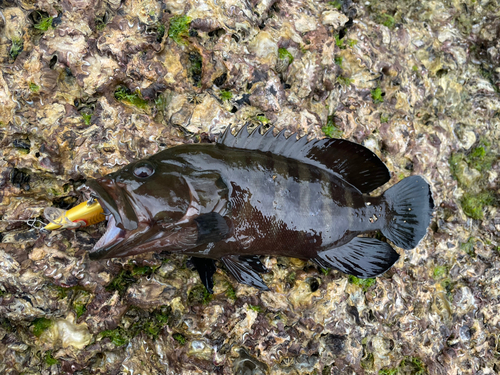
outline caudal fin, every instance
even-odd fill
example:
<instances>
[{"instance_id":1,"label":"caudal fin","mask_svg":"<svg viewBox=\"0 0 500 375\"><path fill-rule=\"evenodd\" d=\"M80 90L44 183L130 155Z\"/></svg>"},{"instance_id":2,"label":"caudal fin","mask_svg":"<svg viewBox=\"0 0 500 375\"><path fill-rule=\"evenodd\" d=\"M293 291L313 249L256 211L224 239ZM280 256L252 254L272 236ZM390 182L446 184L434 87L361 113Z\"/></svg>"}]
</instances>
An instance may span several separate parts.
<instances>
[{"instance_id":1,"label":"caudal fin","mask_svg":"<svg viewBox=\"0 0 500 375\"><path fill-rule=\"evenodd\" d=\"M411 176L404 179L386 191L383 195L386 201L389 212L387 223L382 231L384 235L396 245L404 249L411 249L417 246L420 241L425 235L431 220L434 206L430 185L420 176Z\"/></svg>"}]
</instances>

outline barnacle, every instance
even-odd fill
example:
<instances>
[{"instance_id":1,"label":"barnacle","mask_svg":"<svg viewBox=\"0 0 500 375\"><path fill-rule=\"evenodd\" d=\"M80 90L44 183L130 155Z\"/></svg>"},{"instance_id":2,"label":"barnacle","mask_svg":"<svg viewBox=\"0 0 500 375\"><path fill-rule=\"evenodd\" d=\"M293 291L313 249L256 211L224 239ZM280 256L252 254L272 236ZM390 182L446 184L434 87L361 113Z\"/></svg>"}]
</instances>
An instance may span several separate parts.
<instances>
[{"instance_id":1,"label":"barnacle","mask_svg":"<svg viewBox=\"0 0 500 375\"><path fill-rule=\"evenodd\" d=\"M187 96L188 102L197 105L202 103L205 95L204 94L192 93L188 93Z\"/></svg>"}]
</instances>

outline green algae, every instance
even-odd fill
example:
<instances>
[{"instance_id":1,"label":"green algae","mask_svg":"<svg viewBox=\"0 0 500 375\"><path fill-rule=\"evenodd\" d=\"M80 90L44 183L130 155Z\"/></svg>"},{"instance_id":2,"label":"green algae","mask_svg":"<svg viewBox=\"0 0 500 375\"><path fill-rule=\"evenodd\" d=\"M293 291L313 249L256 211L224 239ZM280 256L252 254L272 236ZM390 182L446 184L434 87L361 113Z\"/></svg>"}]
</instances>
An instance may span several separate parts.
<instances>
[{"instance_id":1,"label":"green algae","mask_svg":"<svg viewBox=\"0 0 500 375\"><path fill-rule=\"evenodd\" d=\"M251 304L248 305L250 309L258 313L264 312L263 311L262 307L261 307L257 305L249 305Z\"/></svg>"},{"instance_id":2,"label":"green algae","mask_svg":"<svg viewBox=\"0 0 500 375\"><path fill-rule=\"evenodd\" d=\"M394 28L396 23L394 17L388 14L380 14L380 15L376 17L376 22L377 22L391 29L393 29Z\"/></svg>"},{"instance_id":3,"label":"green algae","mask_svg":"<svg viewBox=\"0 0 500 375\"><path fill-rule=\"evenodd\" d=\"M352 39L348 39L344 42L350 47L354 47L358 42L357 40Z\"/></svg>"},{"instance_id":4,"label":"green algae","mask_svg":"<svg viewBox=\"0 0 500 375\"><path fill-rule=\"evenodd\" d=\"M194 86L199 87L201 87L202 70L203 64L202 56L198 53L196 52L192 52L189 56L188 74L194 82Z\"/></svg>"},{"instance_id":5,"label":"green algae","mask_svg":"<svg viewBox=\"0 0 500 375\"><path fill-rule=\"evenodd\" d=\"M107 292L108 291L117 291L121 293L125 291L130 285L135 283L137 280L132 274L130 270L123 269L120 272L106 287Z\"/></svg>"},{"instance_id":6,"label":"green algae","mask_svg":"<svg viewBox=\"0 0 500 375\"><path fill-rule=\"evenodd\" d=\"M264 125L268 124L270 122L268 118L266 116L262 115L259 115L255 116L255 118L256 120Z\"/></svg>"},{"instance_id":7,"label":"green algae","mask_svg":"<svg viewBox=\"0 0 500 375\"><path fill-rule=\"evenodd\" d=\"M187 41L185 40L189 35L189 25L191 22L191 18L185 15L180 16L174 16L170 21L168 32L168 36L174 40L177 44L182 45L188 45Z\"/></svg>"},{"instance_id":8,"label":"green algae","mask_svg":"<svg viewBox=\"0 0 500 375\"><path fill-rule=\"evenodd\" d=\"M182 334L176 333L171 336L181 345L185 345L186 341L186 339Z\"/></svg>"},{"instance_id":9,"label":"green algae","mask_svg":"<svg viewBox=\"0 0 500 375\"><path fill-rule=\"evenodd\" d=\"M88 114L90 113L82 113L81 115L83 119L85 124L88 125L90 125L91 121L92 113Z\"/></svg>"},{"instance_id":10,"label":"green algae","mask_svg":"<svg viewBox=\"0 0 500 375\"><path fill-rule=\"evenodd\" d=\"M449 161L450 170L453 177L457 180L460 187L465 191L460 201L461 207L466 215L474 219L481 220L484 218L484 206L497 204L497 200L493 192L486 188L487 182L488 172L498 157L491 149L491 145L487 140L481 139L478 145L467 152L463 151L454 153L450 156Z\"/></svg>"},{"instance_id":11,"label":"green algae","mask_svg":"<svg viewBox=\"0 0 500 375\"><path fill-rule=\"evenodd\" d=\"M40 13L40 18L37 23L34 24L34 28L36 29L44 32L49 30L49 29L53 27L53 17L48 16L50 17L42 16Z\"/></svg>"},{"instance_id":12,"label":"green algae","mask_svg":"<svg viewBox=\"0 0 500 375\"><path fill-rule=\"evenodd\" d=\"M157 42L161 43L165 34L166 30L166 28L164 24L158 22L156 26L156 28Z\"/></svg>"},{"instance_id":13,"label":"green algae","mask_svg":"<svg viewBox=\"0 0 500 375\"><path fill-rule=\"evenodd\" d=\"M147 276L151 276L155 271L158 267L153 267L141 265L136 265L130 261L125 267L127 268L122 269L114 279L106 286L106 290L111 291L117 291L122 294L129 286L137 282L140 277Z\"/></svg>"},{"instance_id":14,"label":"green algae","mask_svg":"<svg viewBox=\"0 0 500 375\"><path fill-rule=\"evenodd\" d=\"M409 373L413 375L423 375L427 373L425 366L422 361L419 358L415 357L406 357L406 358L402 360L399 366L399 370L402 372L404 369L405 373Z\"/></svg>"},{"instance_id":15,"label":"green algae","mask_svg":"<svg viewBox=\"0 0 500 375\"><path fill-rule=\"evenodd\" d=\"M327 119L327 124L324 126L322 128L323 133L327 136L331 138L341 138L343 134L342 130L338 129L338 128L335 124L334 119L334 115L330 115Z\"/></svg>"},{"instance_id":16,"label":"green algae","mask_svg":"<svg viewBox=\"0 0 500 375\"><path fill-rule=\"evenodd\" d=\"M36 94L37 93L39 92L40 88L41 87L36 84L32 82L29 84L29 88L31 92Z\"/></svg>"},{"instance_id":17,"label":"green algae","mask_svg":"<svg viewBox=\"0 0 500 375\"><path fill-rule=\"evenodd\" d=\"M140 97L140 93L138 90L134 93L131 93L131 91L123 87L119 87L115 90L114 94L115 98L120 101L125 102L126 102L137 107L141 109L146 109L147 107L148 102Z\"/></svg>"},{"instance_id":18,"label":"green algae","mask_svg":"<svg viewBox=\"0 0 500 375\"><path fill-rule=\"evenodd\" d=\"M383 369L379 370L379 375L397 375L399 371L397 368L392 368L390 369Z\"/></svg>"},{"instance_id":19,"label":"green algae","mask_svg":"<svg viewBox=\"0 0 500 375\"><path fill-rule=\"evenodd\" d=\"M83 315L86 311L86 304L80 303L76 303L78 304L74 304L74 307L77 317L78 318Z\"/></svg>"},{"instance_id":20,"label":"green algae","mask_svg":"<svg viewBox=\"0 0 500 375\"><path fill-rule=\"evenodd\" d=\"M484 206L491 205L495 202L494 194L488 191L485 191L478 194L466 193L464 195L461 199L460 202L463 210L466 215L474 219L480 220L484 218Z\"/></svg>"},{"instance_id":21,"label":"green algae","mask_svg":"<svg viewBox=\"0 0 500 375\"><path fill-rule=\"evenodd\" d=\"M163 112L167 110L169 102L165 94L166 93L160 93L154 101L157 110Z\"/></svg>"},{"instance_id":22,"label":"green algae","mask_svg":"<svg viewBox=\"0 0 500 375\"><path fill-rule=\"evenodd\" d=\"M132 276L149 276L154 272L154 268L153 268L149 266L135 266L132 270L131 272Z\"/></svg>"},{"instance_id":23,"label":"green algae","mask_svg":"<svg viewBox=\"0 0 500 375\"><path fill-rule=\"evenodd\" d=\"M228 282L227 281L226 297L229 299L234 300L232 301L236 300L236 293L234 287Z\"/></svg>"},{"instance_id":24,"label":"green algae","mask_svg":"<svg viewBox=\"0 0 500 375\"><path fill-rule=\"evenodd\" d=\"M147 312L136 307L132 307L128 312L134 311L138 312L142 315L149 315L146 317L142 317L126 328L121 326L111 330L105 330L100 332L99 335L102 338L110 338L111 342L117 346L122 346L128 344L128 342L142 332L147 336L155 340L160 334L163 328L170 323L171 309L167 306L162 306L148 314Z\"/></svg>"},{"instance_id":25,"label":"green algae","mask_svg":"<svg viewBox=\"0 0 500 375\"><path fill-rule=\"evenodd\" d=\"M288 64L291 64L294 60L294 58L292 54L285 48L279 48L278 53L279 59L282 60L287 60Z\"/></svg>"},{"instance_id":26,"label":"green algae","mask_svg":"<svg viewBox=\"0 0 500 375\"><path fill-rule=\"evenodd\" d=\"M20 39L14 39L13 38L12 43L9 53L12 59L15 60L17 57L22 51L24 47L24 42Z\"/></svg>"},{"instance_id":27,"label":"green algae","mask_svg":"<svg viewBox=\"0 0 500 375\"><path fill-rule=\"evenodd\" d=\"M352 84L354 81L354 80L348 77L342 76L338 76L336 79L337 83L338 83L344 86L348 86Z\"/></svg>"},{"instance_id":28,"label":"green algae","mask_svg":"<svg viewBox=\"0 0 500 375\"><path fill-rule=\"evenodd\" d=\"M363 289L363 292L366 292L372 285L376 284L376 279L374 278L361 279L351 275L349 275L349 283L359 286Z\"/></svg>"},{"instance_id":29,"label":"green algae","mask_svg":"<svg viewBox=\"0 0 500 375\"><path fill-rule=\"evenodd\" d=\"M460 249L469 255L469 256L474 257L476 256L475 252L476 240L474 237L470 237L465 243L460 243Z\"/></svg>"},{"instance_id":30,"label":"green algae","mask_svg":"<svg viewBox=\"0 0 500 375\"><path fill-rule=\"evenodd\" d=\"M53 357L51 352L49 351L47 352L46 353L44 359L45 359L45 363L50 366L59 364L59 361Z\"/></svg>"},{"instance_id":31,"label":"green algae","mask_svg":"<svg viewBox=\"0 0 500 375\"><path fill-rule=\"evenodd\" d=\"M371 91L371 93L372 99L375 104L379 103L383 103L384 100L382 95L383 93L380 87L378 87Z\"/></svg>"},{"instance_id":32,"label":"green algae","mask_svg":"<svg viewBox=\"0 0 500 375\"><path fill-rule=\"evenodd\" d=\"M72 305L77 317L78 318L83 315L87 311L87 307L86 307L91 294L88 292L84 290L80 290L73 300Z\"/></svg>"},{"instance_id":33,"label":"green algae","mask_svg":"<svg viewBox=\"0 0 500 375\"><path fill-rule=\"evenodd\" d=\"M340 48L341 49L345 49L348 47L346 46L352 47L356 45L357 44L357 40L345 38L341 38L338 34L334 36L336 46Z\"/></svg>"},{"instance_id":34,"label":"green algae","mask_svg":"<svg viewBox=\"0 0 500 375\"><path fill-rule=\"evenodd\" d=\"M44 318L38 318L34 320L32 325L33 329L33 334L38 337L40 337L43 332L52 326L52 321L48 319Z\"/></svg>"},{"instance_id":35,"label":"green algae","mask_svg":"<svg viewBox=\"0 0 500 375\"><path fill-rule=\"evenodd\" d=\"M86 307L91 297L91 293L87 291L80 286L67 287L63 287L55 285L49 286L54 289L57 294L57 298L63 300L61 299L69 298L71 302L69 303L75 312L77 317L78 318L84 314L87 309Z\"/></svg>"},{"instance_id":36,"label":"green algae","mask_svg":"<svg viewBox=\"0 0 500 375\"><path fill-rule=\"evenodd\" d=\"M100 336L103 338L110 338L111 342L115 345L118 346L122 346L128 343L129 339L126 334L124 329L120 327L113 330L107 330L100 332Z\"/></svg>"},{"instance_id":37,"label":"green algae","mask_svg":"<svg viewBox=\"0 0 500 375\"><path fill-rule=\"evenodd\" d=\"M423 375L427 373L425 366L419 358L415 357L405 357L396 368L388 368L379 370L378 375L397 375L401 374L418 375Z\"/></svg>"},{"instance_id":38,"label":"green algae","mask_svg":"<svg viewBox=\"0 0 500 375\"><path fill-rule=\"evenodd\" d=\"M233 95L230 91L222 90L221 90L219 94L220 98L224 101L227 101L232 99Z\"/></svg>"},{"instance_id":39,"label":"green algae","mask_svg":"<svg viewBox=\"0 0 500 375\"><path fill-rule=\"evenodd\" d=\"M374 369L374 357L373 353L367 353L365 357L360 361L361 367L366 370L370 371Z\"/></svg>"},{"instance_id":40,"label":"green algae","mask_svg":"<svg viewBox=\"0 0 500 375\"><path fill-rule=\"evenodd\" d=\"M440 279L448 273L448 267L444 266L435 266L433 270L433 278L437 280L438 279Z\"/></svg>"},{"instance_id":41,"label":"green algae","mask_svg":"<svg viewBox=\"0 0 500 375\"><path fill-rule=\"evenodd\" d=\"M453 294L455 285L456 284L449 279L450 278L445 278L440 283L445 292L447 300L450 302L454 301L453 300Z\"/></svg>"},{"instance_id":42,"label":"green algae","mask_svg":"<svg viewBox=\"0 0 500 375\"><path fill-rule=\"evenodd\" d=\"M336 0L334 1L328 2L328 6L329 5L338 10L340 10L342 6L342 2L338 0Z\"/></svg>"},{"instance_id":43,"label":"green algae","mask_svg":"<svg viewBox=\"0 0 500 375\"><path fill-rule=\"evenodd\" d=\"M97 16L94 20L95 24L95 27L97 31L101 31L104 30L104 29L107 24L107 15L105 14L101 16Z\"/></svg>"},{"instance_id":44,"label":"green algae","mask_svg":"<svg viewBox=\"0 0 500 375\"><path fill-rule=\"evenodd\" d=\"M345 40L341 39L339 35L336 35L334 36L335 40L336 46L340 48L340 49L344 49L347 47L344 45L344 41Z\"/></svg>"},{"instance_id":45,"label":"green algae","mask_svg":"<svg viewBox=\"0 0 500 375\"><path fill-rule=\"evenodd\" d=\"M199 284L199 285L194 286L190 291L188 295L188 304L190 305L194 305L199 304L206 305L213 299L213 295L208 292L204 285Z\"/></svg>"}]
</instances>

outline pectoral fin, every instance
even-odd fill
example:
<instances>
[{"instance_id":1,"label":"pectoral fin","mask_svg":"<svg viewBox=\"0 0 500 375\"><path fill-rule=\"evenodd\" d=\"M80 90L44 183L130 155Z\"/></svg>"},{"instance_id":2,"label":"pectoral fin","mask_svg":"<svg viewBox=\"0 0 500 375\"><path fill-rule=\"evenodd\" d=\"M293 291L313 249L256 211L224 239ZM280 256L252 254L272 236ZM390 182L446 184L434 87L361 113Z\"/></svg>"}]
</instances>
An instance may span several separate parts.
<instances>
[{"instance_id":1,"label":"pectoral fin","mask_svg":"<svg viewBox=\"0 0 500 375\"><path fill-rule=\"evenodd\" d=\"M191 260L199 274L202 282L210 294L213 294L213 275L216 271L216 267L214 259L204 258L192 257Z\"/></svg>"},{"instance_id":2,"label":"pectoral fin","mask_svg":"<svg viewBox=\"0 0 500 375\"><path fill-rule=\"evenodd\" d=\"M224 218L218 213L214 212L210 212L199 216L194 219L197 225L198 231L197 245L213 242L217 242L227 237L230 233L230 229Z\"/></svg>"},{"instance_id":3,"label":"pectoral fin","mask_svg":"<svg viewBox=\"0 0 500 375\"><path fill-rule=\"evenodd\" d=\"M264 291L268 291L269 289L263 281L260 276L255 270L256 264L253 258L249 260L244 257L239 257L235 255L227 256L221 259L227 269L233 276L238 282L251 286L252 286Z\"/></svg>"}]
</instances>

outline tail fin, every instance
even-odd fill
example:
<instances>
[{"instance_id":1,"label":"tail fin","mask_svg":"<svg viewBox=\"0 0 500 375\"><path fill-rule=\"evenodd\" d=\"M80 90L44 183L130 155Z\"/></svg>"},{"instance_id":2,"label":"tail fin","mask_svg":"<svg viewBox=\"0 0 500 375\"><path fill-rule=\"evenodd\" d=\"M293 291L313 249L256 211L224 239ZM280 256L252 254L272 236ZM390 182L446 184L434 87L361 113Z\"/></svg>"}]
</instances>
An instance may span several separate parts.
<instances>
[{"instance_id":1,"label":"tail fin","mask_svg":"<svg viewBox=\"0 0 500 375\"><path fill-rule=\"evenodd\" d=\"M420 241L425 235L431 220L434 206L430 185L420 176L411 176L404 179L397 184L386 191L383 195L387 203L388 208L391 212L384 229L382 230L383 234L397 246L407 250L416 247Z\"/></svg>"}]
</instances>

